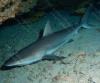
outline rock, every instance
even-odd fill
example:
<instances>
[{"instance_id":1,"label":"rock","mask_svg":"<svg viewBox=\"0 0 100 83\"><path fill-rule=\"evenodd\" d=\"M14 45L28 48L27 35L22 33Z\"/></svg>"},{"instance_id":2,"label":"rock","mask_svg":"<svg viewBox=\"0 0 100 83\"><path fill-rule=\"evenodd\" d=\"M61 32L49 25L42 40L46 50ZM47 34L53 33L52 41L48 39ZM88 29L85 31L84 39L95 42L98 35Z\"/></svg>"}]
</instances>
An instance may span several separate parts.
<instances>
[{"instance_id":1,"label":"rock","mask_svg":"<svg viewBox=\"0 0 100 83\"><path fill-rule=\"evenodd\" d=\"M36 9L40 11L49 10L47 11L54 9L52 10L64 9L68 9L74 11L76 11L78 13L84 13L84 6L89 3L90 0L69 0L71 1L67 0L61 0L63 1L57 0L42 0L44 1L40 0L16 0L18 1L14 0L0 0L0 24L1 24L7 20L7 19L12 18L14 18L17 14L17 16L20 15L27 13L31 13L29 12L32 11L34 9L34 5Z\"/></svg>"},{"instance_id":2,"label":"rock","mask_svg":"<svg viewBox=\"0 0 100 83\"><path fill-rule=\"evenodd\" d=\"M35 5L37 1L38 0L16 0L18 1L14 0L0 0L0 23L3 24L1 23L10 18L14 18L16 15L24 13L30 11L30 9L32 9Z\"/></svg>"}]
</instances>

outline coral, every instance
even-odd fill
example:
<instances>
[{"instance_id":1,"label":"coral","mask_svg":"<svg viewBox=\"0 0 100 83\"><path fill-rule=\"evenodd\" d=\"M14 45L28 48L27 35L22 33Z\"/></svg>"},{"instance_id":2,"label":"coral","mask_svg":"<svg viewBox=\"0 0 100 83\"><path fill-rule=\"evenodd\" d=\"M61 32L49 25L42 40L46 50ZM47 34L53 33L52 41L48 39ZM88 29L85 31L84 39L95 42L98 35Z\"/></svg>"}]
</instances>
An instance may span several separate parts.
<instances>
[{"instance_id":1,"label":"coral","mask_svg":"<svg viewBox=\"0 0 100 83\"><path fill-rule=\"evenodd\" d=\"M36 3L38 1L36 0L0 0L0 23L1 23L10 18L14 18L17 14L20 14L30 11L30 9L32 9Z\"/></svg>"}]
</instances>

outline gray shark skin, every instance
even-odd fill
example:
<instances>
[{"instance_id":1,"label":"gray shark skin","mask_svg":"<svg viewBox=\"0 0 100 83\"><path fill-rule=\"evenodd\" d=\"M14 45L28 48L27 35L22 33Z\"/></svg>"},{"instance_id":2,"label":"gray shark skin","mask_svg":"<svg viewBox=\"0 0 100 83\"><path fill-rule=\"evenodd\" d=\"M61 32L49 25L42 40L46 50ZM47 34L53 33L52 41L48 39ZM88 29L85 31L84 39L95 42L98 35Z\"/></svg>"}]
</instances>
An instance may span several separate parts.
<instances>
[{"instance_id":1,"label":"gray shark skin","mask_svg":"<svg viewBox=\"0 0 100 83\"><path fill-rule=\"evenodd\" d=\"M49 59L47 60L51 59L56 58L61 59L59 58L63 59L65 57L60 57L58 58L58 56L53 55L54 52L66 43L68 43L73 37L77 32L79 28L80 27L75 26L64 29L60 31L56 32L53 33L50 28L50 25L49 20L46 25L44 33L42 38L33 43L25 48L21 50L16 54L6 61L1 68L1 70L6 70L11 69L15 67L18 67L30 64L35 63L44 59Z\"/></svg>"}]
</instances>

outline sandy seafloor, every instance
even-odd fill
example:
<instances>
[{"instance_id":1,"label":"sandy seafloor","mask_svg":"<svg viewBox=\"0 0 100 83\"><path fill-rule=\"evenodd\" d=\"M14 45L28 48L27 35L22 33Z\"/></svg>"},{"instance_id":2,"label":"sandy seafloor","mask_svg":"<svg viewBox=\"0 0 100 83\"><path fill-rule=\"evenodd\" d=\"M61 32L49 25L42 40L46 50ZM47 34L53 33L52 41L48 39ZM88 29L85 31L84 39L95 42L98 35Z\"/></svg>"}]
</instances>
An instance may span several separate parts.
<instances>
[{"instance_id":1,"label":"sandy seafloor","mask_svg":"<svg viewBox=\"0 0 100 83\"><path fill-rule=\"evenodd\" d=\"M56 54L60 55L58 56L64 56L66 57L63 61L66 63L64 64L59 61L58 61L55 63L52 62L54 61L43 61L35 64L29 65L23 67L17 68L11 70L5 71L0 71L0 83L100 83L100 30L99 26L98 28L93 27L95 28L88 29L84 29L80 30L78 34L75 36L74 41L67 44L66 44L58 50L57 50ZM45 25L48 19L51 20L51 25L54 31L55 31L59 30L64 28L62 27L65 26L69 25L68 26L72 23L76 23L80 20L79 19L78 17L72 16L68 19L69 15L68 17L67 14L63 15L63 13L55 15L57 16L57 17L52 13L45 17L44 17L37 21L33 23L34 22L27 22L30 23L26 25L16 24L18 25L7 26L0 29L0 65L1 65L10 57L18 51L36 40L38 38L38 34L40 30L40 29L44 28ZM65 17L68 20L64 20ZM62 17L65 16L64 17L63 19Z\"/></svg>"}]
</instances>

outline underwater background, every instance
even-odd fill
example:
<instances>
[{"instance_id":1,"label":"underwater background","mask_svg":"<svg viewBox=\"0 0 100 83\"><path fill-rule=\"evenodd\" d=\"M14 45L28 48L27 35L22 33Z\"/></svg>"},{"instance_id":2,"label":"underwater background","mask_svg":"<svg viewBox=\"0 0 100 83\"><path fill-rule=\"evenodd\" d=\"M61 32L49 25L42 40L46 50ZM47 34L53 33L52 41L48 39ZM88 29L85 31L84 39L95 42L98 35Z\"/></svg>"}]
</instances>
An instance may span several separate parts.
<instances>
[{"instance_id":1,"label":"underwater background","mask_svg":"<svg viewBox=\"0 0 100 83\"><path fill-rule=\"evenodd\" d=\"M62 29L70 27L70 26L79 24L83 16L85 16L85 17L82 21L83 27L86 27L86 29L82 28L74 38L74 41L67 43L54 53L58 55L67 57L62 61L65 63L61 63L61 61L56 61L56 62L45 60L47 61L42 61L38 63L24 66L25 67L15 68L10 70L4 71L0 70L0 83L99 83L100 81L100 1L94 0L96 1L86 0L81 0L83 1L77 0L60 0L51 0L48 2L45 0L44 1L41 0L37 1L36 7L31 8L30 11L20 14L16 15L16 17L7 20L3 22L0 26L0 68L6 60L10 57L17 53L19 51L37 40L40 31L45 28L45 25L49 19L52 28L54 32L62 30Z\"/></svg>"}]
</instances>

